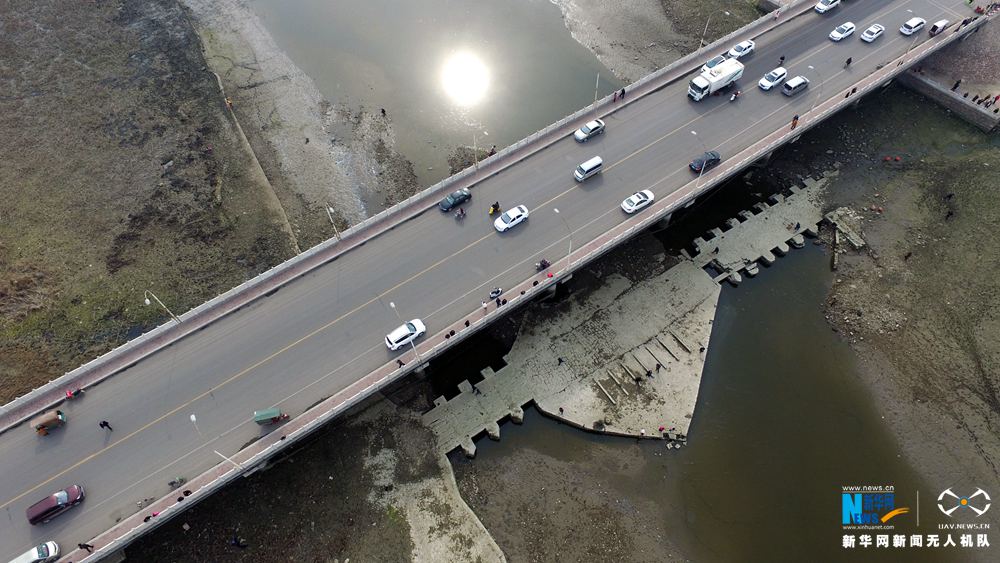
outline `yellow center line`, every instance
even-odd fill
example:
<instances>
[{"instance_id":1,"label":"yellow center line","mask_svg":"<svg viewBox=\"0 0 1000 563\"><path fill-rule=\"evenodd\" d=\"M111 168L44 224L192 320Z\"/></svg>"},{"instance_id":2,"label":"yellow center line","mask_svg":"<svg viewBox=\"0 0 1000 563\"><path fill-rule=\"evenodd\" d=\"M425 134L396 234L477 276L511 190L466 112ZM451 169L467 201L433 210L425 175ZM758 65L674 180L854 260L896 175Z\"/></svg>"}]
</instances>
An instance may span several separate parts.
<instances>
[{"instance_id":1,"label":"yellow center line","mask_svg":"<svg viewBox=\"0 0 1000 563\"><path fill-rule=\"evenodd\" d=\"M306 341L400 288L495 235L491 232L479 238L462 248L438 260L429 266L394 285L381 293L258 361L235 373L221 382L141 426L104 448L86 456L19 494L0 504L0 508L4 508L88 462L109 451L227 385L241 378L280 355ZM709 111L695 117L620 159L605 169L610 170L697 122L728 106L720 104ZM741 136L748 130L788 107L777 109L717 145L722 146ZM377 348L373 346L313 382L310 386L322 381ZM537 206L543 208L577 189L572 183L568 188ZM577 229L584 229L614 211L609 209ZM680 171L676 169L650 185L646 190L657 186ZM564 236L542 249L547 250L561 243L568 237ZM509 273L516 267L531 260L529 259L517 263L498 275ZM832 46L826 45L808 54L807 58L819 53ZM460 300L456 298L451 303L436 310L431 315L437 314ZM831 79L842 74L842 70L832 75ZM463 297L470 295L475 289L465 293ZM859 61L874 55L874 51ZM286 400L298 393L292 393Z\"/></svg>"}]
</instances>

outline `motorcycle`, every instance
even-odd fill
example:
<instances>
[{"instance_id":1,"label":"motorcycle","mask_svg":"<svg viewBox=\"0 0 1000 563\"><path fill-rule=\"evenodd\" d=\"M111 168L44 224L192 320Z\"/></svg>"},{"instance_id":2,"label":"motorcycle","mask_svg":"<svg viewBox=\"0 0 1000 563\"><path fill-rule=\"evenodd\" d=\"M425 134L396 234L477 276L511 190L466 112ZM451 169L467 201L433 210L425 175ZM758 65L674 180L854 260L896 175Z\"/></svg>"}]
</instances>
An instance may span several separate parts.
<instances>
[{"instance_id":1,"label":"motorcycle","mask_svg":"<svg viewBox=\"0 0 1000 563\"><path fill-rule=\"evenodd\" d=\"M495 287L490 293L489 296L491 300L495 300L496 299L502 294L503 290L503 289L499 287Z\"/></svg>"},{"instance_id":2,"label":"motorcycle","mask_svg":"<svg viewBox=\"0 0 1000 563\"><path fill-rule=\"evenodd\" d=\"M734 101L741 95L741 91L737 90L731 95L730 99L730 103Z\"/></svg>"},{"instance_id":3,"label":"motorcycle","mask_svg":"<svg viewBox=\"0 0 1000 563\"><path fill-rule=\"evenodd\" d=\"M73 399L81 397L85 392L82 388L78 388L74 390L67 389L65 393L67 399Z\"/></svg>"},{"instance_id":4,"label":"motorcycle","mask_svg":"<svg viewBox=\"0 0 1000 563\"><path fill-rule=\"evenodd\" d=\"M464 219L466 215L466 212L461 207L454 215L456 219L460 221Z\"/></svg>"},{"instance_id":5,"label":"motorcycle","mask_svg":"<svg viewBox=\"0 0 1000 563\"><path fill-rule=\"evenodd\" d=\"M536 263L535 264L536 271L541 271L546 269L550 267L551 264L548 261L543 259Z\"/></svg>"},{"instance_id":6,"label":"motorcycle","mask_svg":"<svg viewBox=\"0 0 1000 563\"><path fill-rule=\"evenodd\" d=\"M173 490L174 490L185 484L188 480L184 477L177 477L177 478L168 482L168 486Z\"/></svg>"},{"instance_id":7,"label":"motorcycle","mask_svg":"<svg viewBox=\"0 0 1000 563\"><path fill-rule=\"evenodd\" d=\"M494 215L495 213L499 213L501 210L500 204L496 201L495 203L491 205L488 212L490 216Z\"/></svg>"}]
</instances>

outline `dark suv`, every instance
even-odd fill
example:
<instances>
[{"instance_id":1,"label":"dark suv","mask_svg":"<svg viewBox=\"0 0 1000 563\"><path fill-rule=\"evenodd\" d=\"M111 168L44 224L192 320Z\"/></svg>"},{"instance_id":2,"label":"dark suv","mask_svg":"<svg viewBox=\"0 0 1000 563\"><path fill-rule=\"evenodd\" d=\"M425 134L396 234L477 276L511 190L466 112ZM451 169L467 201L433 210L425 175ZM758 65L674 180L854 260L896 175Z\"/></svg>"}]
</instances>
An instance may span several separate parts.
<instances>
[{"instance_id":1,"label":"dark suv","mask_svg":"<svg viewBox=\"0 0 1000 563\"><path fill-rule=\"evenodd\" d=\"M85 495L83 487L79 485L71 485L65 489L61 490L30 506L26 511L26 513L29 523L33 525L41 523L46 523L55 517L83 501Z\"/></svg>"},{"instance_id":2,"label":"dark suv","mask_svg":"<svg viewBox=\"0 0 1000 563\"><path fill-rule=\"evenodd\" d=\"M694 159L689 165L691 170L699 174L715 166L721 162L721 157L719 153L715 151L707 151L702 155Z\"/></svg>"},{"instance_id":3,"label":"dark suv","mask_svg":"<svg viewBox=\"0 0 1000 563\"><path fill-rule=\"evenodd\" d=\"M471 199L471 194L468 190L463 188L456 191L443 198L439 205L440 209L443 211L448 211L457 206Z\"/></svg>"}]
</instances>

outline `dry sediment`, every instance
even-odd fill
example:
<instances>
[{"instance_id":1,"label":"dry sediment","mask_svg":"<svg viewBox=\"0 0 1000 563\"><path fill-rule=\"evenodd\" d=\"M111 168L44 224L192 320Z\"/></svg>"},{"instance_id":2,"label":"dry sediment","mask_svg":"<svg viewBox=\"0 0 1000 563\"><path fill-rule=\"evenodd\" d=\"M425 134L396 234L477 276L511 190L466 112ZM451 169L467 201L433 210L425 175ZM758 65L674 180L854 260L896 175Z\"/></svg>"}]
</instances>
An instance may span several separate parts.
<instances>
[{"instance_id":1,"label":"dry sediment","mask_svg":"<svg viewBox=\"0 0 1000 563\"><path fill-rule=\"evenodd\" d=\"M945 50L929 56L919 65L921 71L936 78L950 88L954 81L962 79L959 92L970 92L970 100L973 95L992 98L1000 93L1000 59L997 55L997 48L1000 43L1000 25L995 22L983 26L968 38L953 44Z\"/></svg>"},{"instance_id":2,"label":"dry sediment","mask_svg":"<svg viewBox=\"0 0 1000 563\"><path fill-rule=\"evenodd\" d=\"M376 402L324 429L303 449L292 453L271 468L225 488L152 533L141 538L127 548L127 557L141 561L311 561L503 561L503 554L459 495L446 460L425 446L433 439L413 409L422 407L420 399L407 399L410 405L397 407L387 400ZM246 540L247 546L241 549L229 543L234 534Z\"/></svg>"},{"instance_id":3,"label":"dry sediment","mask_svg":"<svg viewBox=\"0 0 1000 563\"><path fill-rule=\"evenodd\" d=\"M0 6L0 57L4 87L0 102L0 362L0 402L5 402L112 348L161 319L162 311L141 305L144 290L150 289L179 314L289 257L294 248L273 192L239 139L211 72L206 71L195 34L177 2L121 0L97 3L8 2Z\"/></svg>"},{"instance_id":4,"label":"dry sediment","mask_svg":"<svg viewBox=\"0 0 1000 563\"><path fill-rule=\"evenodd\" d=\"M1000 212L995 180L1000 164L1000 152L989 139L914 95L896 89L890 99L870 102L830 120L825 137L841 141L835 149L827 149L812 133L790 149L790 158L781 158L768 168L793 175L803 163L815 167L838 166L842 169L827 191L829 207L847 206L863 218L861 226L868 247L861 253L843 253L828 304L828 320L858 351L863 375L908 458L933 486L944 488L958 482L996 489L1000 482L1000 340L998 269L1000 265Z\"/></svg>"},{"instance_id":5,"label":"dry sediment","mask_svg":"<svg viewBox=\"0 0 1000 563\"><path fill-rule=\"evenodd\" d=\"M391 205L419 190L412 166L394 151L394 137L389 120L380 114L360 108L354 109L326 100L313 82L278 46L249 5L238 0L182 0L191 12L205 49L205 57L210 67L219 74L234 104L234 109L291 222L302 248L309 247L335 235L326 207L330 207L340 229L360 221L383 206Z\"/></svg>"},{"instance_id":6,"label":"dry sediment","mask_svg":"<svg viewBox=\"0 0 1000 563\"><path fill-rule=\"evenodd\" d=\"M634 81L699 48L702 33L707 44L759 17L759 11L749 3L733 0L634 0L624 3L612 0L555 0L563 13L566 25L576 40L589 49L621 80Z\"/></svg>"}]
</instances>

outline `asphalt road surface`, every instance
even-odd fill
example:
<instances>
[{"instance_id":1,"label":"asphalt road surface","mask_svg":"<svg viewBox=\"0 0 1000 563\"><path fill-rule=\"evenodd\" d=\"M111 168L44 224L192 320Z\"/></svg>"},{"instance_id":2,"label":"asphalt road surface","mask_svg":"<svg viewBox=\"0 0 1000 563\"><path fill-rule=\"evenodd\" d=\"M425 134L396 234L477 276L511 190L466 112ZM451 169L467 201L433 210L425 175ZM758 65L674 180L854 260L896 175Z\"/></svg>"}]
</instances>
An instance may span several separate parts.
<instances>
[{"instance_id":1,"label":"asphalt road surface","mask_svg":"<svg viewBox=\"0 0 1000 563\"><path fill-rule=\"evenodd\" d=\"M95 536L137 510L136 502L168 493L167 482L178 475L193 476L224 460L215 451L228 455L266 431L251 421L252 411L276 405L294 416L400 355L411 360L411 351L388 352L382 336L400 324L398 317L424 319L430 334L477 311L492 286L511 287L534 274L533 263L542 258L555 262L570 250L631 219L618 208L623 199L641 189L651 189L659 198L693 180L688 161L705 150L718 150L724 159L783 126L821 100L838 96L885 61L928 39L925 30L908 39L897 28L910 16L957 21L968 15L961 2L851 0L826 15L812 13L790 21L757 40L756 53L745 60L746 73L739 83L744 95L731 104L726 95L692 103L686 96L687 80L677 82L608 116L606 133L585 144L575 143L568 130L566 138L476 186L464 222L436 210L427 211L286 287L140 363L63 406L69 424L43 438L25 425L0 435L0 504L5 512L0 528L0 560L6 560L45 540L55 539L66 549ZM86 487L86 501L48 524L30 526L23 515L26 507L50 493L75 482ZM802 73L812 81L807 91L789 99L777 89L765 93L756 88L757 79L777 65L782 55L790 77ZM527 222L502 235L494 231L486 210L495 199L506 209L522 203L532 211ZM571 174L578 164L597 154L604 158L605 172L579 185ZM827 33L844 21L854 21L858 32L840 43L829 41ZM886 34L872 45L861 42L858 35L872 22L885 24ZM110 421L113 432L97 427L100 420Z\"/></svg>"}]
</instances>

